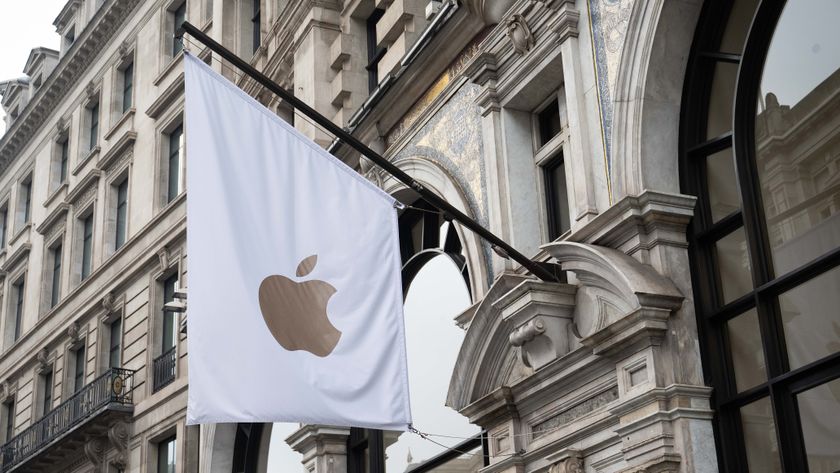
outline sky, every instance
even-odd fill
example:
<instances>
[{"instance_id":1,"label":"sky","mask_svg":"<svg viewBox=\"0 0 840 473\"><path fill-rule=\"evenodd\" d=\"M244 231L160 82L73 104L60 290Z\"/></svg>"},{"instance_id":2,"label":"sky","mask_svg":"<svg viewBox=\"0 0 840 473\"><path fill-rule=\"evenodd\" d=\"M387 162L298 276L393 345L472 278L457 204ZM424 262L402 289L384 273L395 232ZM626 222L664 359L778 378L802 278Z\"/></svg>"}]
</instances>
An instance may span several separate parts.
<instances>
[{"instance_id":1,"label":"sky","mask_svg":"<svg viewBox=\"0 0 840 473\"><path fill-rule=\"evenodd\" d=\"M25 2L4 0L0 4L0 81L6 80L23 76L23 69L30 52L34 47L46 47L57 50L59 46L59 36L55 31L53 23L67 0L41 0ZM0 134L4 133L3 112L0 107Z\"/></svg>"},{"instance_id":2,"label":"sky","mask_svg":"<svg viewBox=\"0 0 840 473\"><path fill-rule=\"evenodd\" d=\"M474 435L479 431L457 413L443 405L455 359L465 332L454 324L453 317L471 305L469 295L463 280L452 262L445 257L437 257L426 265L415 279L407 297L405 309L412 409L415 425L423 431L466 437ZM36 47L59 48L59 38L52 23L67 0L41 0L26 2L3 0L0 4L0 81L23 76L23 68L31 50ZM405 470L409 451L414 462L429 458L440 452L442 448L411 434L404 433L386 450L388 471L401 472ZM301 457L284 442L285 438L297 429L297 424L275 424L272 429L268 468L268 473L302 472ZM4 132L3 113L0 107L0 136ZM442 443L457 444L460 439L447 439ZM427 340L436 340L434 349L430 350Z\"/></svg>"}]
</instances>

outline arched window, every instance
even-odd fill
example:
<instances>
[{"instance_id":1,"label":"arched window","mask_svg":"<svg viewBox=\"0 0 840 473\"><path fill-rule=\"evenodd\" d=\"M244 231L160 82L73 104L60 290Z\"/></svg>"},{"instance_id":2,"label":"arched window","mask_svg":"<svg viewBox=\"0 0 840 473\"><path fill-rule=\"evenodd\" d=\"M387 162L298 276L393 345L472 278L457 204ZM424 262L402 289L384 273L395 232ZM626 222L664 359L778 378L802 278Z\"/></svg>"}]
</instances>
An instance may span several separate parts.
<instances>
[{"instance_id":1,"label":"arched window","mask_svg":"<svg viewBox=\"0 0 840 473\"><path fill-rule=\"evenodd\" d=\"M840 4L832 0L708 0L699 22L686 78L682 116L681 175L683 191L699 198L689 237L695 296L707 380L715 387L716 431L722 469L729 472L832 472L840 470L840 269L840 32L836 25Z\"/></svg>"}]
</instances>

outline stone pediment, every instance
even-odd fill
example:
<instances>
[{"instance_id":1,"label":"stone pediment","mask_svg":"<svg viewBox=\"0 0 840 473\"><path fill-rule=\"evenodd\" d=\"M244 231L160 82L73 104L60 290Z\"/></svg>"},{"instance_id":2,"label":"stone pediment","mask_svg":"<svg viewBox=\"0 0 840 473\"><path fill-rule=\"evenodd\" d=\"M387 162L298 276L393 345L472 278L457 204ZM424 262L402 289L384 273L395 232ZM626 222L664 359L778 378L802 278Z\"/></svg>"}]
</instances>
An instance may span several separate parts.
<instances>
[{"instance_id":1,"label":"stone pediment","mask_svg":"<svg viewBox=\"0 0 840 473\"><path fill-rule=\"evenodd\" d=\"M474 311L473 320L467 331L451 381L447 401L448 406L460 410L504 387L515 385L532 374L550 366L558 368L558 360L578 360L582 356L621 354L640 347L658 344L667 329L667 318L682 305L683 297L671 280L659 274L652 268L617 250L599 246L572 242L546 244L545 249L560 262L564 270L573 272L575 284L547 283L517 275L505 274L497 280L479 304L467 310ZM571 357L565 356L573 352L579 354Z\"/></svg>"}]
</instances>

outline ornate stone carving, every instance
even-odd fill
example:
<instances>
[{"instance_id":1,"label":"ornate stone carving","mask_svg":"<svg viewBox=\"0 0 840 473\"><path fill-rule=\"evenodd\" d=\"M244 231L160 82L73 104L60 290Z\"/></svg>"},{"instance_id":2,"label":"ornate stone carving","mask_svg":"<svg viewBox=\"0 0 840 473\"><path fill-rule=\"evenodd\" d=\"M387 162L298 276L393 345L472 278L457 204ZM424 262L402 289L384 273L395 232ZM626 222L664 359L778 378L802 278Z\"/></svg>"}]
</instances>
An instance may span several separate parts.
<instances>
[{"instance_id":1,"label":"ornate stone carving","mask_svg":"<svg viewBox=\"0 0 840 473\"><path fill-rule=\"evenodd\" d=\"M102 307L109 313L113 312L116 308L115 299L113 292L109 292L102 298L101 303Z\"/></svg>"},{"instance_id":2,"label":"ornate stone carving","mask_svg":"<svg viewBox=\"0 0 840 473\"><path fill-rule=\"evenodd\" d=\"M169 251L167 247L164 247L159 250L157 254L159 259L159 263L161 270L166 270L170 265L170 256Z\"/></svg>"},{"instance_id":3,"label":"ornate stone carving","mask_svg":"<svg viewBox=\"0 0 840 473\"><path fill-rule=\"evenodd\" d=\"M549 469L549 473L583 473L584 469L583 460L579 456L572 456L554 464Z\"/></svg>"},{"instance_id":4,"label":"ornate stone carving","mask_svg":"<svg viewBox=\"0 0 840 473\"><path fill-rule=\"evenodd\" d=\"M514 327L508 338L512 346L520 347L522 354L522 360L525 365L537 369L562 356L569 352L570 342L570 326L572 322L572 312L575 306L576 287L568 284L546 283L529 280L520 284L497 300L493 305L502 312L502 317Z\"/></svg>"},{"instance_id":5,"label":"ornate stone carving","mask_svg":"<svg viewBox=\"0 0 840 473\"><path fill-rule=\"evenodd\" d=\"M98 472L103 471L101 467L104 460L104 455L107 447L102 437L92 437L87 440L84 445L84 453L86 457L94 467L94 472Z\"/></svg>"},{"instance_id":6,"label":"ornate stone carving","mask_svg":"<svg viewBox=\"0 0 840 473\"><path fill-rule=\"evenodd\" d=\"M525 55L534 45L535 40L525 18L521 14L516 14L507 20L506 25L507 34L512 43L515 51L520 55Z\"/></svg>"},{"instance_id":7,"label":"ornate stone carving","mask_svg":"<svg viewBox=\"0 0 840 473\"><path fill-rule=\"evenodd\" d=\"M121 59L124 59L133 52L133 43L127 39L121 43L118 50L118 53Z\"/></svg>"},{"instance_id":8,"label":"ornate stone carving","mask_svg":"<svg viewBox=\"0 0 840 473\"><path fill-rule=\"evenodd\" d=\"M68 337L70 338L71 344L79 343L80 337L80 328L78 322L72 322L67 330Z\"/></svg>"},{"instance_id":9,"label":"ornate stone carving","mask_svg":"<svg viewBox=\"0 0 840 473\"><path fill-rule=\"evenodd\" d=\"M38 366L38 370L42 370L48 368L50 363L49 356L49 350L45 347L37 352L36 357L36 362Z\"/></svg>"},{"instance_id":10,"label":"ornate stone carving","mask_svg":"<svg viewBox=\"0 0 840 473\"><path fill-rule=\"evenodd\" d=\"M486 24L490 25L499 23L505 14L515 2L515 0L465 0L463 3L475 14L481 18Z\"/></svg>"},{"instance_id":11,"label":"ornate stone carving","mask_svg":"<svg viewBox=\"0 0 840 473\"><path fill-rule=\"evenodd\" d=\"M97 89L96 85L94 81L90 81L86 86L85 89L85 93L88 98L92 98L96 95L97 91Z\"/></svg>"},{"instance_id":12,"label":"ornate stone carving","mask_svg":"<svg viewBox=\"0 0 840 473\"><path fill-rule=\"evenodd\" d=\"M116 422L108 431L108 438L111 445L117 452L113 463L120 468L126 468L128 461L128 452L129 432L128 425L123 422Z\"/></svg>"}]
</instances>

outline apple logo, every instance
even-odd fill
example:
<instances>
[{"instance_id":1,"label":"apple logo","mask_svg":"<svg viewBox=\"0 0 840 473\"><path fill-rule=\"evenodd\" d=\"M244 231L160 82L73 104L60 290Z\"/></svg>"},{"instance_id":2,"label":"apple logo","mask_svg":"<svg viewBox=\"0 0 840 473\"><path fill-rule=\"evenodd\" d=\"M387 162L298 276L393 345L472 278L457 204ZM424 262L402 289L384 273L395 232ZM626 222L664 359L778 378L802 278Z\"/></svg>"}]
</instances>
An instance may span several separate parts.
<instances>
[{"instance_id":1,"label":"apple logo","mask_svg":"<svg viewBox=\"0 0 840 473\"><path fill-rule=\"evenodd\" d=\"M270 275L263 280L259 288L259 304L265 322L271 334L284 349L291 351L304 350L320 357L326 357L333 351L341 336L341 332L332 325L327 314L327 305L330 298L336 292L335 288L326 282L318 280L298 282L281 275ZM314 269L317 262L317 255L312 255L301 261L295 273L298 278L305 277Z\"/></svg>"}]
</instances>

